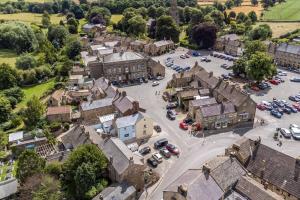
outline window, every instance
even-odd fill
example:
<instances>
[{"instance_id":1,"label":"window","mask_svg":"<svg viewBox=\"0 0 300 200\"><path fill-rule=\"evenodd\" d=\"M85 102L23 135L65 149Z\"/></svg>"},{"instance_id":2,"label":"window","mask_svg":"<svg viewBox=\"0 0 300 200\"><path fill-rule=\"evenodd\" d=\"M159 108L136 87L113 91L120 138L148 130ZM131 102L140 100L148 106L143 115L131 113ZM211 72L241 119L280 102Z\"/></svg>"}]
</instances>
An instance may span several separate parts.
<instances>
[{"instance_id":1,"label":"window","mask_svg":"<svg viewBox=\"0 0 300 200\"><path fill-rule=\"evenodd\" d=\"M125 134L124 137L129 137L129 134Z\"/></svg>"}]
</instances>

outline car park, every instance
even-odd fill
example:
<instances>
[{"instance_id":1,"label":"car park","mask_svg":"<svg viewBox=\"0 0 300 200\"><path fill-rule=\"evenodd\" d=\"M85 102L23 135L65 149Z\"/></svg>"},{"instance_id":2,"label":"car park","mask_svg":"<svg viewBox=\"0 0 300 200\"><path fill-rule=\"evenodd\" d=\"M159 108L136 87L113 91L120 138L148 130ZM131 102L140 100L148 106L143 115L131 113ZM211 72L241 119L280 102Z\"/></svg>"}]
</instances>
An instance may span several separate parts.
<instances>
[{"instance_id":1,"label":"car park","mask_svg":"<svg viewBox=\"0 0 300 200\"><path fill-rule=\"evenodd\" d=\"M284 137L287 138L291 138L292 135L289 129L285 128L278 128L278 132Z\"/></svg>"},{"instance_id":2,"label":"car park","mask_svg":"<svg viewBox=\"0 0 300 200\"><path fill-rule=\"evenodd\" d=\"M161 163L163 160L162 156L158 153L156 153L152 155L152 159L153 158L159 163Z\"/></svg>"},{"instance_id":3,"label":"car park","mask_svg":"<svg viewBox=\"0 0 300 200\"><path fill-rule=\"evenodd\" d=\"M161 139L155 142L154 145L155 149L159 149L167 145L168 144L168 140L166 138L162 138L164 139Z\"/></svg>"},{"instance_id":4,"label":"car park","mask_svg":"<svg viewBox=\"0 0 300 200\"><path fill-rule=\"evenodd\" d=\"M173 155L178 155L180 153L179 150L175 145L171 144L167 144L166 147L170 153L175 154Z\"/></svg>"},{"instance_id":5,"label":"car park","mask_svg":"<svg viewBox=\"0 0 300 200\"><path fill-rule=\"evenodd\" d=\"M147 159L147 162L151 167L156 168L158 166L158 162L152 157L151 157Z\"/></svg>"},{"instance_id":6,"label":"car park","mask_svg":"<svg viewBox=\"0 0 300 200\"><path fill-rule=\"evenodd\" d=\"M159 150L159 152L160 154L167 158L170 158L171 157L171 153L166 149L166 147L162 148Z\"/></svg>"},{"instance_id":7,"label":"car park","mask_svg":"<svg viewBox=\"0 0 300 200\"><path fill-rule=\"evenodd\" d=\"M167 110L167 116L166 114L167 118L169 118L171 120L175 120L176 118L176 113L172 110Z\"/></svg>"},{"instance_id":8,"label":"car park","mask_svg":"<svg viewBox=\"0 0 300 200\"><path fill-rule=\"evenodd\" d=\"M152 84L153 88L155 86L158 86L160 84L159 81L154 81Z\"/></svg>"},{"instance_id":9,"label":"car park","mask_svg":"<svg viewBox=\"0 0 300 200\"><path fill-rule=\"evenodd\" d=\"M180 122L179 125L180 128L184 130L188 130L188 125L184 122Z\"/></svg>"},{"instance_id":10,"label":"car park","mask_svg":"<svg viewBox=\"0 0 300 200\"><path fill-rule=\"evenodd\" d=\"M270 114L275 117L277 118L281 118L282 116L282 115L278 110L272 109L274 110L271 110Z\"/></svg>"},{"instance_id":11,"label":"car park","mask_svg":"<svg viewBox=\"0 0 300 200\"><path fill-rule=\"evenodd\" d=\"M143 148L139 150L139 152L141 155L145 155L151 152L151 148L148 146L144 147Z\"/></svg>"}]
</instances>

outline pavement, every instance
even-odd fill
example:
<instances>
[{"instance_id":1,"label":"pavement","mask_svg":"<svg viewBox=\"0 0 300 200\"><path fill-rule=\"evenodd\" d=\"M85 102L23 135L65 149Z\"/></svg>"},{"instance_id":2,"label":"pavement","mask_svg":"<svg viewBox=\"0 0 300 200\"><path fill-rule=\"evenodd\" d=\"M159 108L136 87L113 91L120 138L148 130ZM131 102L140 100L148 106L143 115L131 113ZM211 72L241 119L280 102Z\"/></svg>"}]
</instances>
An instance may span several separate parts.
<instances>
[{"instance_id":1,"label":"pavement","mask_svg":"<svg viewBox=\"0 0 300 200\"><path fill-rule=\"evenodd\" d=\"M186 170L193 168L199 168L207 161L220 154L224 154L225 148L229 146L234 142L244 136L255 139L260 136L263 143L277 150L293 156L300 156L299 147L300 142L292 139L282 139L283 144L280 148L274 140L273 136L277 127L287 127L292 123L300 124L300 113L283 116L282 120L273 117L266 111L261 111L257 110L257 118L264 119L266 123L262 126L257 122L254 128L250 130L242 129L213 135L206 137L195 137L189 134L189 132L179 129L179 119L172 121L166 118L166 103L161 96L167 85L167 82L172 79L172 74L176 72L171 69L166 67L166 75L164 79L160 81L158 86L152 87L152 81L140 85L122 88L120 89L126 91L128 95L134 98L140 102L140 107L146 109L146 115L150 116L155 122L161 126L162 132L151 138L146 145L153 147L153 143L159 139L163 138L167 138L169 142L177 146L180 151L180 157L173 156L167 160L165 159L155 170L161 175L161 179L153 186L147 189L139 199L161 200L163 196L163 190ZM174 59L175 64L182 66L193 66L196 61L208 71L213 71L215 76L220 76L221 74L231 72L220 67L220 65L224 63L232 66L232 62L223 60L218 58L210 57L212 61L208 63L204 62L200 62L200 57L193 57L185 59L178 58L180 55L186 53L187 49L179 47L173 54L166 54L152 59L159 60L163 65L166 58L170 57ZM257 102L264 100L271 100L275 97L282 99L287 99L289 95L299 93L299 87L300 83L292 83L287 79L300 76L289 72L285 82L278 86L273 86L268 92L251 94L252 98ZM203 50L202 55L207 55L210 53ZM157 91L158 95L155 94Z\"/></svg>"}]
</instances>

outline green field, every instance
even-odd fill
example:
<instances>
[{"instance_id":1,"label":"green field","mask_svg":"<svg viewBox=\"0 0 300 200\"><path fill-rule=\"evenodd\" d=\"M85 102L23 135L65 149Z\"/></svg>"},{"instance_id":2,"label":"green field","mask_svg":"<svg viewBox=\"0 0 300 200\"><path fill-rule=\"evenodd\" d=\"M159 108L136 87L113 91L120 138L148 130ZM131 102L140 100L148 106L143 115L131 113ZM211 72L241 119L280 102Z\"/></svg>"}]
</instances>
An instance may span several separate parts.
<instances>
[{"instance_id":1,"label":"green field","mask_svg":"<svg viewBox=\"0 0 300 200\"><path fill-rule=\"evenodd\" d=\"M122 19L123 15L119 14L113 14L111 17L111 22L116 23L117 23Z\"/></svg>"},{"instance_id":2,"label":"green field","mask_svg":"<svg viewBox=\"0 0 300 200\"><path fill-rule=\"evenodd\" d=\"M17 21L21 21L27 23L32 23L41 24L42 16L42 14L30 13L16 13L12 14L0 14L0 20L6 20ZM66 17L62 16L64 15L56 14L52 14L51 16L50 14L51 23L56 24L57 24Z\"/></svg>"},{"instance_id":3,"label":"green field","mask_svg":"<svg viewBox=\"0 0 300 200\"><path fill-rule=\"evenodd\" d=\"M264 12L263 20L268 20L273 21L271 20L282 21L300 21L300 0L286 0L286 2L284 3L278 4L275 6L271 8L269 8L269 10Z\"/></svg>"},{"instance_id":4,"label":"green field","mask_svg":"<svg viewBox=\"0 0 300 200\"><path fill-rule=\"evenodd\" d=\"M0 49L0 64L5 63L9 64L11 66L15 66L15 62L18 55L12 50L4 49Z\"/></svg>"},{"instance_id":5,"label":"green field","mask_svg":"<svg viewBox=\"0 0 300 200\"><path fill-rule=\"evenodd\" d=\"M53 88L55 82L54 79L52 79L47 82L37 85L29 87L25 87L21 89L23 90L25 96L24 97L22 101L17 105L16 110L17 111L22 108L26 106L27 101L33 97L34 95L38 97L41 97L44 93L46 91L49 89Z\"/></svg>"}]
</instances>

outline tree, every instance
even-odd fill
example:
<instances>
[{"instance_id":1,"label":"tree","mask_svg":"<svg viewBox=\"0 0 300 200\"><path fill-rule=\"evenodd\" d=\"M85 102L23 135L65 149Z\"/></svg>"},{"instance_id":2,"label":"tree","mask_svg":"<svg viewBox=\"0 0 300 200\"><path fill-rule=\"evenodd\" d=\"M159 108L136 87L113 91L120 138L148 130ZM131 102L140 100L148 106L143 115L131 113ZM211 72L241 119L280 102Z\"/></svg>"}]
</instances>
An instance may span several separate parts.
<instances>
[{"instance_id":1,"label":"tree","mask_svg":"<svg viewBox=\"0 0 300 200\"><path fill-rule=\"evenodd\" d=\"M16 51L18 53L26 52L30 52L35 51L38 45L37 40L33 31L31 27L23 23L19 22L14 22L10 21L12 22L8 22L2 23L0 25L0 42L1 40L0 47L3 48L12 49Z\"/></svg>"},{"instance_id":2,"label":"tree","mask_svg":"<svg viewBox=\"0 0 300 200\"><path fill-rule=\"evenodd\" d=\"M3 91L3 94L7 97L12 97L16 99L18 101L16 102L20 102L23 99L24 95L24 93L21 88L17 87L13 87L8 89L7 89Z\"/></svg>"},{"instance_id":3,"label":"tree","mask_svg":"<svg viewBox=\"0 0 300 200\"><path fill-rule=\"evenodd\" d=\"M44 28L48 28L51 23L50 17L48 13L46 12L44 12L42 18L42 25Z\"/></svg>"},{"instance_id":4,"label":"tree","mask_svg":"<svg viewBox=\"0 0 300 200\"><path fill-rule=\"evenodd\" d=\"M21 155L19 157L17 165L16 177L22 182L24 182L25 181L27 177L29 177L34 174L42 172L45 166L45 160L38 155L35 151L26 149L28 150L23 151Z\"/></svg>"},{"instance_id":5,"label":"tree","mask_svg":"<svg viewBox=\"0 0 300 200\"><path fill-rule=\"evenodd\" d=\"M5 96L1 95L0 96L0 114L1 112L0 119L0 124L6 122L9 118L12 110L10 102Z\"/></svg>"},{"instance_id":6,"label":"tree","mask_svg":"<svg viewBox=\"0 0 300 200\"><path fill-rule=\"evenodd\" d=\"M136 15L136 16L132 18L129 20L128 21L128 26L127 33L132 34L136 36L140 36L145 34L146 32L146 22L142 17L141 15Z\"/></svg>"},{"instance_id":7,"label":"tree","mask_svg":"<svg viewBox=\"0 0 300 200\"><path fill-rule=\"evenodd\" d=\"M72 6L71 11L72 12L74 13L75 18L79 20L80 19L84 18L84 11L80 6L76 5L74 6Z\"/></svg>"},{"instance_id":8,"label":"tree","mask_svg":"<svg viewBox=\"0 0 300 200\"><path fill-rule=\"evenodd\" d=\"M245 46L245 50L243 54L244 57L248 60L250 59L251 55L257 52L266 52L267 50L267 48L265 44L258 40L254 40L256 41L252 41L246 42Z\"/></svg>"},{"instance_id":9,"label":"tree","mask_svg":"<svg viewBox=\"0 0 300 200\"><path fill-rule=\"evenodd\" d=\"M48 37L48 39L52 44L57 49L62 47L65 43L68 33L68 32L64 26L58 25L50 25L48 29L47 39Z\"/></svg>"},{"instance_id":10,"label":"tree","mask_svg":"<svg viewBox=\"0 0 300 200\"><path fill-rule=\"evenodd\" d=\"M57 69L60 76L65 77L69 76L69 73L72 68L73 64L74 64L72 60L66 59L68 60L65 60L58 65Z\"/></svg>"},{"instance_id":11,"label":"tree","mask_svg":"<svg viewBox=\"0 0 300 200\"><path fill-rule=\"evenodd\" d=\"M251 31L250 36L252 39L253 40L266 40L268 38L272 37L272 31L269 25L265 24L262 24L255 28Z\"/></svg>"},{"instance_id":12,"label":"tree","mask_svg":"<svg viewBox=\"0 0 300 200\"><path fill-rule=\"evenodd\" d=\"M160 6L160 8L159 6L156 10L156 17L158 18L166 14L166 9L165 8Z\"/></svg>"},{"instance_id":13,"label":"tree","mask_svg":"<svg viewBox=\"0 0 300 200\"><path fill-rule=\"evenodd\" d=\"M266 78L269 78L273 76L276 72L276 68L271 57L264 52L257 52L254 54L252 54L248 63L246 70L247 76L251 78L256 81L260 82Z\"/></svg>"},{"instance_id":14,"label":"tree","mask_svg":"<svg viewBox=\"0 0 300 200\"><path fill-rule=\"evenodd\" d=\"M37 62L35 58L31 55L27 53L22 54L20 57L19 56L16 60L16 67L19 69L25 70L29 69L34 68L37 66Z\"/></svg>"},{"instance_id":15,"label":"tree","mask_svg":"<svg viewBox=\"0 0 300 200\"><path fill-rule=\"evenodd\" d=\"M214 7L218 10L222 12L226 10L226 8L222 3L218 1L214 1L213 6Z\"/></svg>"},{"instance_id":16,"label":"tree","mask_svg":"<svg viewBox=\"0 0 300 200\"><path fill-rule=\"evenodd\" d=\"M231 9L234 5L234 4L233 0L226 0L225 5L227 9Z\"/></svg>"},{"instance_id":17,"label":"tree","mask_svg":"<svg viewBox=\"0 0 300 200\"><path fill-rule=\"evenodd\" d=\"M72 41L67 43L66 48L66 53L69 59L73 59L80 54L81 50L81 45L79 41L78 40L74 40Z\"/></svg>"},{"instance_id":18,"label":"tree","mask_svg":"<svg viewBox=\"0 0 300 200\"><path fill-rule=\"evenodd\" d=\"M243 56L242 58L241 58L234 62L234 64L232 68L234 73L235 74L239 76L245 76L246 74L247 61L246 60Z\"/></svg>"},{"instance_id":19,"label":"tree","mask_svg":"<svg viewBox=\"0 0 300 200\"><path fill-rule=\"evenodd\" d=\"M101 7L95 6L90 9L88 15L87 13L87 18L90 23L97 24L102 24L106 25L110 23L111 14L109 10L107 8L103 7Z\"/></svg>"},{"instance_id":20,"label":"tree","mask_svg":"<svg viewBox=\"0 0 300 200\"><path fill-rule=\"evenodd\" d=\"M198 25L196 25L192 28L191 33L189 36L191 38L189 39L193 41L201 48L208 48L213 46L217 37L216 35L217 33L217 28L215 24L204 22L206 23L201 23Z\"/></svg>"},{"instance_id":21,"label":"tree","mask_svg":"<svg viewBox=\"0 0 300 200\"><path fill-rule=\"evenodd\" d=\"M77 34L78 32L78 26L79 24L77 20L73 17L72 17L67 20L67 21L69 33L73 34Z\"/></svg>"},{"instance_id":22,"label":"tree","mask_svg":"<svg viewBox=\"0 0 300 200\"><path fill-rule=\"evenodd\" d=\"M234 5L237 6L241 6L243 2L243 0L234 0Z\"/></svg>"},{"instance_id":23,"label":"tree","mask_svg":"<svg viewBox=\"0 0 300 200\"><path fill-rule=\"evenodd\" d=\"M248 13L248 17L251 19L252 23L253 23L257 22L257 16L255 12L256 11L251 11Z\"/></svg>"},{"instance_id":24,"label":"tree","mask_svg":"<svg viewBox=\"0 0 300 200\"><path fill-rule=\"evenodd\" d=\"M215 21L213 22L220 27L222 27L224 23L224 19L225 19L224 15L221 11L215 10L210 13L211 18Z\"/></svg>"},{"instance_id":25,"label":"tree","mask_svg":"<svg viewBox=\"0 0 300 200\"><path fill-rule=\"evenodd\" d=\"M251 4L254 6L257 6L258 4L258 0L251 0Z\"/></svg>"},{"instance_id":26,"label":"tree","mask_svg":"<svg viewBox=\"0 0 300 200\"><path fill-rule=\"evenodd\" d=\"M5 149L8 144L8 134L7 134L1 130L0 131L0 151L6 150Z\"/></svg>"},{"instance_id":27,"label":"tree","mask_svg":"<svg viewBox=\"0 0 300 200\"><path fill-rule=\"evenodd\" d=\"M38 122L40 121L45 111L45 107L44 106L40 101L38 97L34 96L27 102L27 107L24 111L23 114L24 122L26 126L28 129L32 129L37 126Z\"/></svg>"},{"instance_id":28,"label":"tree","mask_svg":"<svg viewBox=\"0 0 300 200\"><path fill-rule=\"evenodd\" d=\"M243 23L247 21L248 17L244 12L240 12L240 14L239 12L236 18L237 23Z\"/></svg>"},{"instance_id":29,"label":"tree","mask_svg":"<svg viewBox=\"0 0 300 200\"><path fill-rule=\"evenodd\" d=\"M67 194L71 195L77 199L85 199L85 194L93 186L98 183L104 178L104 174L106 173L107 167L108 162L105 156L101 151L96 145L90 145L84 145L80 146L73 151L63 165L63 175L61 179L62 183L65 187Z\"/></svg>"},{"instance_id":30,"label":"tree","mask_svg":"<svg viewBox=\"0 0 300 200\"><path fill-rule=\"evenodd\" d=\"M193 26L194 25L199 23L203 21L203 14L201 10L199 9L193 8L191 11L190 22Z\"/></svg>"},{"instance_id":31,"label":"tree","mask_svg":"<svg viewBox=\"0 0 300 200\"><path fill-rule=\"evenodd\" d=\"M236 13L234 11L230 11L229 15L227 15L231 18L235 19L236 17Z\"/></svg>"},{"instance_id":32,"label":"tree","mask_svg":"<svg viewBox=\"0 0 300 200\"><path fill-rule=\"evenodd\" d=\"M4 64L0 64L0 90L7 89L11 87L13 87L17 85L19 81L20 78L18 73L16 69L12 68L10 65L3 63Z\"/></svg>"},{"instance_id":33,"label":"tree","mask_svg":"<svg viewBox=\"0 0 300 200\"><path fill-rule=\"evenodd\" d=\"M48 175L44 175L43 177L40 185L36 191L33 191L33 196L32 200L62 200L63 198L62 194L60 191L61 188L60 183L58 180Z\"/></svg>"},{"instance_id":34,"label":"tree","mask_svg":"<svg viewBox=\"0 0 300 200\"><path fill-rule=\"evenodd\" d=\"M148 12L148 16L151 18L154 18L155 20L156 16L156 7L153 5L151 5L148 9L147 14Z\"/></svg>"},{"instance_id":35,"label":"tree","mask_svg":"<svg viewBox=\"0 0 300 200\"><path fill-rule=\"evenodd\" d=\"M268 7L270 7L274 6L275 2L274 0L261 0L261 3L264 9L268 9Z\"/></svg>"},{"instance_id":36,"label":"tree","mask_svg":"<svg viewBox=\"0 0 300 200\"><path fill-rule=\"evenodd\" d=\"M170 39L176 43L179 42L179 38L180 30L179 28L172 17L170 16L163 15L157 19L156 30L156 39L161 40L166 39Z\"/></svg>"}]
</instances>

